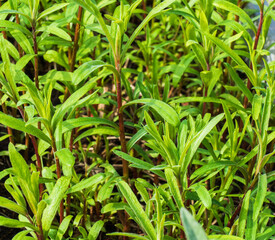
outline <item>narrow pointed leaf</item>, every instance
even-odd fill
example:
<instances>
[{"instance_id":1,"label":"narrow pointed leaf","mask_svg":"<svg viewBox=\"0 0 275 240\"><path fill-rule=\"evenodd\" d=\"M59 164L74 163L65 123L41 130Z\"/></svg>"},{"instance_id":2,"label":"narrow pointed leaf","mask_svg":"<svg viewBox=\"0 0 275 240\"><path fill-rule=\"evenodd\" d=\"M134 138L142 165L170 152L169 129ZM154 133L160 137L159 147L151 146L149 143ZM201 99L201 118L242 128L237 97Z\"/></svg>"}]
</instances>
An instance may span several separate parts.
<instances>
[{"instance_id":1,"label":"narrow pointed leaf","mask_svg":"<svg viewBox=\"0 0 275 240\"><path fill-rule=\"evenodd\" d=\"M184 227L184 231L188 240L207 240L207 237L202 227L189 212L189 211L184 208L181 208L180 211L180 216Z\"/></svg>"},{"instance_id":2,"label":"narrow pointed leaf","mask_svg":"<svg viewBox=\"0 0 275 240\"><path fill-rule=\"evenodd\" d=\"M54 220L55 216L60 205L60 203L63 199L66 191L70 183L70 178L66 177L62 177L58 179L52 191L47 200L49 203L49 204L45 209L43 213L42 220L42 222L43 232L46 233L49 231L53 220Z\"/></svg>"},{"instance_id":3,"label":"narrow pointed leaf","mask_svg":"<svg viewBox=\"0 0 275 240\"><path fill-rule=\"evenodd\" d=\"M141 226L142 228L150 238L152 240L157 240L157 238L155 230L148 217L144 211L135 195L132 191L128 184L124 181L119 181L118 184L119 189L134 213L139 221L142 225Z\"/></svg>"},{"instance_id":4,"label":"narrow pointed leaf","mask_svg":"<svg viewBox=\"0 0 275 240\"><path fill-rule=\"evenodd\" d=\"M139 104L141 103L151 107L166 121L172 125L174 126L178 126L180 122L179 116L175 110L170 106L166 103L159 100L153 99L144 98L142 99L134 100L124 105L123 108L124 108L127 106L134 104Z\"/></svg>"}]
</instances>

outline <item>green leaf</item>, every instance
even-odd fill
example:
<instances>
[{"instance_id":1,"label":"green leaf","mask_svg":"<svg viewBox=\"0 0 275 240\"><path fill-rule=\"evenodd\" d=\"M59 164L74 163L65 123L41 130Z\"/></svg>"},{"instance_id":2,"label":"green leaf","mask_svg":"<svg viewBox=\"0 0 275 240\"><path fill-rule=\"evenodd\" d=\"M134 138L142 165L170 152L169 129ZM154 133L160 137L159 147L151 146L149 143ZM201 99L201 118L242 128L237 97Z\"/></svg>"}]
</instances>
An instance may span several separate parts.
<instances>
[{"instance_id":1,"label":"green leaf","mask_svg":"<svg viewBox=\"0 0 275 240\"><path fill-rule=\"evenodd\" d=\"M85 85L73 93L62 105L55 113L52 118L52 125L53 129L55 129L58 122L62 120L64 116L71 107L82 97L94 86L94 82L92 81L85 84ZM92 93L95 94L96 92Z\"/></svg>"},{"instance_id":2,"label":"green leaf","mask_svg":"<svg viewBox=\"0 0 275 240\"><path fill-rule=\"evenodd\" d=\"M40 0L32 0L33 2L33 6L32 4L33 7L31 9L31 13L32 19L36 20L35 19L37 18L39 5L40 4Z\"/></svg>"},{"instance_id":3,"label":"green leaf","mask_svg":"<svg viewBox=\"0 0 275 240\"><path fill-rule=\"evenodd\" d=\"M41 18L43 18L48 15L65 7L70 3L57 3L56 5L56 2L53 6L47 9L40 13L37 19L38 22Z\"/></svg>"},{"instance_id":4,"label":"green leaf","mask_svg":"<svg viewBox=\"0 0 275 240\"><path fill-rule=\"evenodd\" d=\"M39 231L36 227L31 224L27 222L23 222L18 220L8 218L1 216L0 217L0 226L11 228L30 228L38 232Z\"/></svg>"},{"instance_id":5,"label":"green leaf","mask_svg":"<svg viewBox=\"0 0 275 240\"><path fill-rule=\"evenodd\" d=\"M226 167L227 166L235 166L236 164L235 162L229 161L216 161L214 162L208 163L205 165L194 171L190 178L191 180L197 177L202 176L207 173L210 172L211 172L215 169L219 168L221 169Z\"/></svg>"},{"instance_id":6,"label":"green leaf","mask_svg":"<svg viewBox=\"0 0 275 240\"><path fill-rule=\"evenodd\" d=\"M195 190L203 204L207 209L210 209L212 205L212 199L208 191L205 187L198 183L199 184L195 184L190 187L190 188Z\"/></svg>"},{"instance_id":7,"label":"green leaf","mask_svg":"<svg viewBox=\"0 0 275 240\"><path fill-rule=\"evenodd\" d=\"M127 143L127 147L128 153L129 151L135 144L137 142L144 136L147 134L147 131L143 128L141 129L133 136L131 138Z\"/></svg>"},{"instance_id":8,"label":"green leaf","mask_svg":"<svg viewBox=\"0 0 275 240\"><path fill-rule=\"evenodd\" d=\"M33 172L31 176L30 172L29 167L22 156L17 152L13 144L11 142L9 145L9 150L10 160L11 162L16 176L22 191L33 213L36 215L37 211L37 204L39 200L38 185L38 172ZM19 189L16 190L19 191L19 195L21 195L21 193ZM21 202L20 198L16 198ZM16 186L14 186L14 188L19 188ZM36 179L36 182L32 181ZM21 204L19 204L23 206L25 205Z\"/></svg>"},{"instance_id":9,"label":"green leaf","mask_svg":"<svg viewBox=\"0 0 275 240\"><path fill-rule=\"evenodd\" d=\"M260 113L262 109L262 96L260 96L256 94L257 95L254 95L252 102L252 116L254 121L257 121L259 117Z\"/></svg>"},{"instance_id":10,"label":"green leaf","mask_svg":"<svg viewBox=\"0 0 275 240\"><path fill-rule=\"evenodd\" d=\"M72 83L76 85L83 81L84 80L93 72L100 68L105 66L107 64L102 61L94 60L96 61L90 61L85 63L80 66L74 71L72 79Z\"/></svg>"},{"instance_id":11,"label":"green leaf","mask_svg":"<svg viewBox=\"0 0 275 240\"><path fill-rule=\"evenodd\" d=\"M164 11L163 10L173 3L176 0L164 0L150 11L150 12L146 17L135 30L125 45L122 52L121 57L122 63L123 63L125 56L129 48L133 42L140 32L148 23L151 19L160 14Z\"/></svg>"},{"instance_id":12,"label":"green leaf","mask_svg":"<svg viewBox=\"0 0 275 240\"><path fill-rule=\"evenodd\" d=\"M226 103L222 99L222 103L224 111L226 117L226 121L228 126L228 130L230 142L231 152L232 152L236 149L233 149L234 143L234 128L235 130L233 120Z\"/></svg>"},{"instance_id":13,"label":"green leaf","mask_svg":"<svg viewBox=\"0 0 275 240\"><path fill-rule=\"evenodd\" d=\"M110 212L115 212L121 210L125 210L125 209L127 205L127 203L119 202L120 203L113 202L115 203L109 203L104 206L101 210L102 211L100 212L104 214Z\"/></svg>"},{"instance_id":14,"label":"green leaf","mask_svg":"<svg viewBox=\"0 0 275 240\"><path fill-rule=\"evenodd\" d=\"M0 14L12 14L17 15L15 14L21 15L27 18L30 23L31 23L31 18L26 14L25 14L22 12L15 10L2 10L1 9Z\"/></svg>"},{"instance_id":15,"label":"green leaf","mask_svg":"<svg viewBox=\"0 0 275 240\"><path fill-rule=\"evenodd\" d=\"M183 207L180 210L180 215L186 236L188 240L207 240L207 237L202 227L188 211Z\"/></svg>"},{"instance_id":16,"label":"green leaf","mask_svg":"<svg viewBox=\"0 0 275 240\"><path fill-rule=\"evenodd\" d=\"M37 32L41 32L45 33L44 32L55 35L65 40L71 42L69 41L73 41L72 40L70 36L67 32L60 28L52 25L48 25L50 26L43 26L38 29L37 28Z\"/></svg>"},{"instance_id":17,"label":"green leaf","mask_svg":"<svg viewBox=\"0 0 275 240\"><path fill-rule=\"evenodd\" d=\"M179 116L175 110L170 106L166 103L159 100L153 99L144 98L142 99L134 100L124 105L122 109L130 105L135 104L139 104L141 103L151 107L166 121L172 125L174 126L178 126L180 122Z\"/></svg>"},{"instance_id":18,"label":"green leaf","mask_svg":"<svg viewBox=\"0 0 275 240\"><path fill-rule=\"evenodd\" d=\"M264 240L271 239L272 235L273 237L275 233L275 225L272 226L267 228L263 233L257 234L257 240Z\"/></svg>"},{"instance_id":19,"label":"green leaf","mask_svg":"<svg viewBox=\"0 0 275 240\"><path fill-rule=\"evenodd\" d=\"M7 90L8 90L12 100L16 103L19 99L19 94L17 90L16 83L14 77L15 74L11 64L7 49L5 45L5 40L2 35L0 38L0 48L2 49L1 54L2 60L4 67L4 73L6 78L8 82L8 85L5 80L2 83L3 86L5 82L5 87L7 84Z\"/></svg>"},{"instance_id":20,"label":"green leaf","mask_svg":"<svg viewBox=\"0 0 275 240\"><path fill-rule=\"evenodd\" d=\"M15 181L14 177L10 176L9 180L11 181L11 185L9 185L6 183L5 182L5 187L7 190L12 196L17 203L21 206L25 208L27 208L27 205L24 197L22 193L22 192L17 185L17 183L15 183Z\"/></svg>"},{"instance_id":21,"label":"green leaf","mask_svg":"<svg viewBox=\"0 0 275 240\"><path fill-rule=\"evenodd\" d=\"M80 191L84 189L89 188L96 184L100 183L105 177L105 174L101 173L99 173L91 177L81 181L78 183L74 185L70 188L68 189L67 194L69 194Z\"/></svg>"},{"instance_id":22,"label":"green leaf","mask_svg":"<svg viewBox=\"0 0 275 240\"><path fill-rule=\"evenodd\" d=\"M30 230L23 230L25 231L21 231L15 235L12 239L13 240L35 240L35 238L30 237L26 237L26 235L34 231Z\"/></svg>"},{"instance_id":23,"label":"green leaf","mask_svg":"<svg viewBox=\"0 0 275 240\"><path fill-rule=\"evenodd\" d=\"M105 201L105 200L110 198L113 193L113 190L115 186L116 182L115 181L117 177L118 179L118 175L116 173L115 176L112 177L106 182L104 184L100 189L98 192L97 199L97 201L101 203L101 202Z\"/></svg>"},{"instance_id":24,"label":"green leaf","mask_svg":"<svg viewBox=\"0 0 275 240\"><path fill-rule=\"evenodd\" d=\"M257 221L258 219L259 214L261 210L267 191L267 178L266 174L260 174L259 177L257 193L255 201L253 208L253 221Z\"/></svg>"},{"instance_id":25,"label":"green leaf","mask_svg":"<svg viewBox=\"0 0 275 240\"><path fill-rule=\"evenodd\" d=\"M173 86L177 86L177 85L179 82L186 69L187 69L189 65L193 60L195 56L193 54L189 54L187 55L182 57L180 62L177 66L173 74L173 78L172 83L173 81Z\"/></svg>"},{"instance_id":26,"label":"green leaf","mask_svg":"<svg viewBox=\"0 0 275 240\"><path fill-rule=\"evenodd\" d=\"M44 59L49 62L54 62L60 65L61 66L62 66L67 70L71 69L70 68L68 64L68 60L67 62L60 53L54 50L48 50L44 55Z\"/></svg>"},{"instance_id":27,"label":"green leaf","mask_svg":"<svg viewBox=\"0 0 275 240\"><path fill-rule=\"evenodd\" d=\"M211 97L181 97L175 100L172 100L171 103L180 103L197 102L210 102L217 103L221 104L221 100L217 98Z\"/></svg>"},{"instance_id":28,"label":"green leaf","mask_svg":"<svg viewBox=\"0 0 275 240\"><path fill-rule=\"evenodd\" d=\"M224 63L227 68L229 73L233 80L243 93L246 96L250 102L252 102L253 96L253 95L249 89L248 89L244 83L244 81L240 78L236 72L232 67L232 66L227 63Z\"/></svg>"},{"instance_id":29,"label":"green leaf","mask_svg":"<svg viewBox=\"0 0 275 240\"><path fill-rule=\"evenodd\" d=\"M187 168L191 161L199 146L203 140L211 131L222 119L224 116L224 114L220 114L215 117L200 131L194 136L194 140L189 149L185 157L184 151L181 155L180 159L179 164L181 167L183 172L185 173L187 170Z\"/></svg>"},{"instance_id":30,"label":"green leaf","mask_svg":"<svg viewBox=\"0 0 275 240\"><path fill-rule=\"evenodd\" d=\"M243 240L245 239L236 236L228 235L209 235L208 238L209 239L225 240Z\"/></svg>"},{"instance_id":31,"label":"green leaf","mask_svg":"<svg viewBox=\"0 0 275 240\"><path fill-rule=\"evenodd\" d=\"M215 0L213 3L213 4L215 7L223 9L232 13L238 16L245 21L254 32L255 34L257 31L257 30L252 20L249 16L243 9L232 3L228 1L220 0Z\"/></svg>"},{"instance_id":32,"label":"green leaf","mask_svg":"<svg viewBox=\"0 0 275 240\"><path fill-rule=\"evenodd\" d=\"M6 29L11 30L16 29L20 31L26 35L30 37L32 37L32 33L31 32L27 30L27 28L20 25L16 23L6 20L0 20L0 27L3 28L8 28Z\"/></svg>"},{"instance_id":33,"label":"green leaf","mask_svg":"<svg viewBox=\"0 0 275 240\"><path fill-rule=\"evenodd\" d=\"M256 235L258 224L258 218L255 222L253 219L253 205L255 204L255 200L254 198L250 198L250 201L248 211L247 221L247 225L245 233L245 238L250 240L254 240L256 239Z\"/></svg>"},{"instance_id":34,"label":"green leaf","mask_svg":"<svg viewBox=\"0 0 275 240\"><path fill-rule=\"evenodd\" d=\"M267 89L263 111L262 118L261 131L263 140L265 138L266 132L268 128L270 119L272 103L272 94L271 89L269 86Z\"/></svg>"},{"instance_id":35,"label":"green leaf","mask_svg":"<svg viewBox=\"0 0 275 240\"><path fill-rule=\"evenodd\" d=\"M26 209L23 207L10 200L0 196L0 207L5 208L22 215L26 216L28 213L27 209Z\"/></svg>"},{"instance_id":36,"label":"green leaf","mask_svg":"<svg viewBox=\"0 0 275 240\"><path fill-rule=\"evenodd\" d=\"M135 195L132 191L128 184L124 181L119 181L118 184L119 189L137 218L140 224L141 224L140 227L144 230L151 240L157 240L157 238L155 230L148 217L144 211L138 200Z\"/></svg>"},{"instance_id":37,"label":"green leaf","mask_svg":"<svg viewBox=\"0 0 275 240\"><path fill-rule=\"evenodd\" d=\"M80 0L72 0L94 15L98 21L104 33L108 40L114 55L115 57L115 44L114 40L111 35L98 8L91 0L84 0L86 1Z\"/></svg>"},{"instance_id":38,"label":"green leaf","mask_svg":"<svg viewBox=\"0 0 275 240\"><path fill-rule=\"evenodd\" d=\"M40 225L41 225L42 216L43 212L47 206L47 204L45 200L42 200L38 203L37 208L37 213L35 217L36 217L37 224Z\"/></svg>"},{"instance_id":39,"label":"green leaf","mask_svg":"<svg viewBox=\"0 0 275 240\"><path fill-rule=\"evenodd\" d=\"M137 240L148 240L148 238L141 235L136 234L132 233L125 233L119 232L116 232L107 234L109 236L123 236L133 238Z\"/></svg>"},{"instance_id":40,"label":"green leaf","mask_svg":"<svg viewBox=\"0 0 275 240\"><path fill-rule=\"evenodd\" d=\"M240 66L237 67L240 67L247 75L252 83L256 86L255 76L254 75L252 71L246 64L239 56L239 55L232 50L232 49L219 39L206 32L202 32L206 37L214 43L226 53Z\"/></svg>"},{"instance_id":41,"label":"green leaf","mask_svg":"<svg viewBox=\"0 0 275 240\"><path fill-rule=\"evenodd\" d=\"M23 84L26 86L29 91L30 94L35 106L37 111L42 118L47 118L46 111L43 101L43 96L42 98L41 94L36 87L34 82L32 80L25 75L26 77L22 79Z\"/></svg>"},{"instance_id":42,"label":"green leaf","mask_svg":"<svg viewBox=\"0 0 275 240\"><path fill-rule=\"evenodd\" d=\"M192 49L203 70L206 71L208 67L207 66L207 62L205 58L205 51L203 47L197 42L193 40L188 40L190 41L186 42L186 47L191 46Z\"/></svg>"},{"instance_id":43,"label":"green leaf","mask_svg":"<svg viewBox=\"0 0 275 240\"><path fill-rule=\"evenodd\" d=\"M228 27L233 30L237 33L241 33L241 32L243 33L243 37L244 37L247 43L250 48L252 47L252 43L253 41L251 36L248 32L245 27L238 22L237 22L234 20L223 20L225 21L221 21L218 25L223 25L227 27Z\"/></svg>"},{"instance_id":44,"label":"green leaf","mask_svg":"<svg viewBox=\"0 0 275 240\"><path fill-rule=\"evenodd\" d=\"M18 9L18 1L17 0L13 1L14 0L8 0L8 2L10 6L11 9L16 10Z\"/></svg>"},{"instance_id":45,"label":"green leaf","mask_svg":"<svg viewBox=\"0 0 275 240\"><path fill-rule=\"evenodd\" d=\"M162 171L158 170L150 170L155 166L149 163L133 157L123 152L116 150L114 150L114 153L118 156L125 160L126 160L131 163L133 163L134 167L137 168L143 169L145 170L149 170L154 173L163 178L165 177Z\"/></svg>"},{"instance_id":46,"label":"green leaf","mask_svg":"<svg viewBox=\"0 0 275 240\"><path fill-rule=\"evenodd\" d=\"M17 152L15 146L11 143L9 143L9 147L8 145L10 159L14 172L14 173L16 176L26 180L30 185L31 178L31 175L29 167L25 160L21 155L21 154Z\"/></svg>"},{"instance_id":47,"label":"green leaf","mask_svg":"<svg viewBox=\"0 0 275 240\"><path fill-rule=\"evenodd\" d=\"M90 129L84 132L77 137L74 141L74 143L75 143L85 137L91 136L94 135L106 135L119 136L119 131L116 129L110 127L104 126L98 126L98 127Z\"/></svg>"},{"instance_id":48,"label":"green leaf","mask_svg":"<svg viewBox=\"0 0 275 240\"><path fill-rule=\"evenodd\" d=\"M62 149L56 152L55 153L59 159L60 160L63 173L65 176L70 177L72 176L73 168L75 162L75 158L72 153L69 149Z\"/></svg>"},{"instance_id":49,"label":"green leaf","mask_svg":"<svg viewBox=\"0 0 275 240\"><path fill-rule=\"evenodd\" d=\"M19 59L16 63L16 68L17 70L21 70L26 67L26 66L29 62L30 61L33 59L35 55L31 54L27 54L25 55Z\"/></svg>"},{"instance_id":50,"label":"green leaf","mask_svg":"<svg viewBox=\"0 0 275 240\"><path fill-rule=\"evenodd\" d=\"M97 239L100 232L104 225L104 222L100 220L96 222L95 222L89 232L88 239L89 240L95 240Z\"/></svg>"},{"instance_id":51,"label":"green leaf","mask_svg":"<svg viewBox=\"0 0 275 240\"><path fill-rule=\"evenodd\" d=\"M42 140L51 144L51 139L40 130L31 125L25 126L25 124L23 121L7 115L1 112L0 113L0 123L13 129L30 134Z\"/></svg>"},{"instance_id":52,"label":"green leaf","mask_svg":"<svg viewBox=\"0 0 275 240\"><path fill-rule=\"evenodd\" d=\"M173 196L176 203L179 209L182 209L180 208L184 207L178 184L177 178L176 178L172 169L170 168L166 168L165 171L165 176L168 184L172 195Z\"/></svg>"},{"instance_id":53,"label":"green leaf","mask_svg":"<svg viewBox=\"0 0 275 240\"><path fill-rule=\"evenodd\" d=\"M84 126L90 126L94 125L96 126L102 124L104 124L112 127L117 129L119 127L115 123L109 120L104 118L94 117L80 117L78 118L70 119L62 122L62 133L64 133L68 131L71 131L72 129Z\"/></svg>"},{"instance_id":54,"label":"green leaf","mask_svg":"<svg viewBox=\"0 0 275 240\"><path fill-rule=\"evenodd\" d=\"M47 207L45 209L42 216L42 226L44 234L47 234L51 227L52 222L54 219L58 209L60 205L60 202L63 201L64 196L67 189L70 183L70 178L66 177L62 177L57 180L57 181L52 191L47 200L49 203Z\"/></svg>"},{"instance_id":55,"label":"green leaf","mask_svg":"<svg viewBox=\"0 0 275 240\"><path fill-rule=\"evenodd\" d=\"M63 238L63 236L66 232L69 226L70 222L73 217L72 215L69 215L65 217L59 227L57 233L55 240L62 240Z\"/></svg>"},{"instance_id":56,"label":"green leaf","mask_svg":"<svg viewBox=\"0 0 275 240\"><path fill-rule=\"evenodd\" d=\"M246 194L242 204L242 206L240 214L238 228L237 233L238 233L237 235L242 238L243 236L244 238L245 229L247 220L247 216L249 205L249 203L251 191L250 189Z\"/></svg>"}]
</instances>

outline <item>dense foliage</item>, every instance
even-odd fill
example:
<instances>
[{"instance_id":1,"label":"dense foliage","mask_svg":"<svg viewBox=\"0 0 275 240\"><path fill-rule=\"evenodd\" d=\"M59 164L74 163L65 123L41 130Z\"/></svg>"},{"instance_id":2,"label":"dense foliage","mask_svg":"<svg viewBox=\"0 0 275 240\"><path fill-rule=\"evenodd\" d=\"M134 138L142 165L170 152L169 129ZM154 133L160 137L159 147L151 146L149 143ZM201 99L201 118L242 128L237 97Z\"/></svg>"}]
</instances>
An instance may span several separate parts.
<instances>
[{"instance_id":1,"label":"dense foliage","mask_svg":"<svg viewBox=\"0 0 275 240\"><path fill-rule=\"evenodd\" d=\"M253 0L142 0L1 0L0 15L0 48L1 52L0 81L1 164L7 167L0 172L1 185L0 202L0 227L19 229L10 239L56 239L132 239L167 240L178 239L201 240L209 239L234 240L242 239L255 240L273 239L275 232L274 211L275 195L274 191L275 95L275 62L268 57L274 44L267 41L268 31L275 16L275 1Z\"/></svg>"}]
</instances>

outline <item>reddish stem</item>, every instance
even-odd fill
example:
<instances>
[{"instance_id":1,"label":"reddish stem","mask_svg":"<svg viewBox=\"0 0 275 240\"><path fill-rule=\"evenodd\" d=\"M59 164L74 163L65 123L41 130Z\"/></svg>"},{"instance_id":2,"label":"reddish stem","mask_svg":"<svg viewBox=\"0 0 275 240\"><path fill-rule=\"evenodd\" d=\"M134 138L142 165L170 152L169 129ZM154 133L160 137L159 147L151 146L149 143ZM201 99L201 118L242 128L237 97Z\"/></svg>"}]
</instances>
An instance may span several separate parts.
<instances>
[{"instance_id":1,"label":"reddish stem","mask_svg":"<svg viewBox=\"0 0 275 240\"><path fill-rule=\"evenodd\" d=\"M253 189L257 181L257 176L256 176L252 183L251 184L251 185L245 192L242 199L241 200L235 211L232 216L227 225L227 227L231 228L233 226L235 219L238 215L240 213L243 201L248 191Z\"/></svg>"},{"instance_id":2,"label":"reddish stem","mask_svg":"<svg viewBox=\"0 0 275 240\"><path fill-rule=\"evenodd\" d=\"M32 142L34 149L36 157L37 163L37 168L39 172L40 177L42 177L42 163L40 155L39 155L37 142L34 136L33 135L29 135L30 138ZM41 201L42 198L42 193L44 189L43 185L41 182L39 185L39 194L40 192L39 197ZM25 122L25 120L26 120L24 112L22 108L18 107L18 109L21 115Z\"/></svg>"},{"instance_id":3,"label":"reddish stem","mask_svg":"<svg viewBox=\"0 0 275 240\"><path fill-rule=\"evenodd\" d=\"M127 153L127 151L125 135L124 121L123 114L121 111L122 103L122 95L121 82L119 78L117 76L115 80L116 81L117 95L117 103L118 107L117 112L118 110L119 124L119 130L120 136L121 150L125 153ZM128 163L126 160L122 159L123 169L123 175L126 181L128 180L129 174L129 170ZM120 72L119 61L116 61L116 69L120 75Z\"/></svg>"},{"instance_id":4,"label":"reddish stem","mask_svg":"<svg viewBox=\"0 0 275 240\"><path fill-rule=\"evenodd\" d=\"M33 22L32 25L32 29L33 39L34 49L35 57L34 59L35 63L34 68L35 82L36 88L39 89L38 74L38 48L36 34L36 22Z\"/></svg>"},{"instance_id":5,"label":"reddish stem","mask_svg":"<svg viewBox=\"0 0 275 240\"><path fill-rule=\"evenodd\" d=\"M74 70L74 68L76 60L76 56L79 45L80 26L80 24L78 23L77 22L75 28L74 43L73 50L72 52L70 66L70 71L73 72ZM82 18L83 7L79 7L77 19L78 22L80 22Z\"/></svg>"},{"instance_id":6,"label":"reddish stem","mask_svg":"<svg viewBox=\"0 0 275 240\"><path fill-rule=\"evenodd\" d=\"M79 7L78 12L77 21L75 28L74 43L73 50L69 49L68 55L69 55L70 72L73 72L75 68L76 58L77 51L79 46L79 42L80 26L81 25L77 22L80 22L82 18L83 7ZM66 101L70 94L68 88L68 87L65 88L64 97L64 102ZM67 27L69 27L68 25Z\"/></svg>"},{"instance_id":7,"label":"reddish stem","mask_svg":"<svg viewBox=\"0 0 275 240\"><path fill-rule=\"evenodd\" d=\"M23 51L20 45L19 44L18 42L18 50L20 57L20 59L23 55ZM19 16L20 15L16 14L16 23L19 24L20 24L20 21Z\"/></svg>"},{"instance_id":8,"label":"reddish stem","mask_svg":"<svg viewBox=\"0 0 275 240\"><path fill-rule=\"evenodd\" d=\"M260 9L260 20L257 32L255 37L253 50L255 51L256 50L258 45L259 39L261 33L263 22L264 12L263 14L264 6L263 8L264 1L262 1L262 7ZM248 104L248 99L245 95L244 99L244 103L243 105L245 109L247 108ZM248 77L247 87L250 91L252 86L250 79ZM253 70L253 66L251 61L250 64L250 69Z\"/></svg>"}]
</instances>

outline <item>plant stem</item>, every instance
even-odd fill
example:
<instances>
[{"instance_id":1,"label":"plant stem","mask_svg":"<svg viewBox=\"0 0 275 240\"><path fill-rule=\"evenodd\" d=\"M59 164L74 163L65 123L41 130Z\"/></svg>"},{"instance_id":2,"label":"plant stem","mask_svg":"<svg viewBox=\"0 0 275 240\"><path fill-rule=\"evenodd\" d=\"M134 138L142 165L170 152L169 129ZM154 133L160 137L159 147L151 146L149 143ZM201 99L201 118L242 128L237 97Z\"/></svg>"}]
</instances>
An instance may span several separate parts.
<instances>
[{"instance_id":1,"label":"plant stem","mask_svg":"<svg viewBox=\"0 0 275 240\"><path fill-rule=\"evenodd\" d=\"M144 11L146 12L146 0L143 0L142 3L142 7ZM147 14L145 13L144 12L143 16L145 20Z\"/></svg>"},{"instance_id":2,"label":"plant stem","mask_svg":"<svg viewBox=\"0 0 275 240\"><path fill-rule=\"evenodd\" d=\"M119 120L119 130L120 138L121 150L125 153L127 153L127 149L125 135L124 123L123 114L121 111L122 103L122 98L121 79L121 71L119 57L115 59L115 66L118 73L118 75L115 74L115 78L117 93L117 104L118 108L117 109ZM129 174L129 170L128 163L126 160L122 159L123 171L123 176L125 181L128 182ZM130 230L130 226L128 218L129 218L127 211L124 211L124 215L123 232L127 232ZM123 237L124 240L128 240L128 237ZM123 202L126 202L125 198Z\"/></svg>"},{"instance_id":3,"label":"plant stem","mask_svg":"<svg viewBox=\"0 0 275 240\"><path fill-rule=\"evenodd\" d=\"M24 55L23 52L23 51L20 45L19 44L18 42L18 50L20 58ZM16 23L19 24L20 24L20 21L19 16L20 15L16 14Z\"/></svg>"},{"instance_id":4,"label":"plant stem","mask_svg":"<svg viewBox=\"0 0 275 240\"><path fill-rule=\"evenodd\" d=\"M257 49L258 43L262 28L264 15L264 0L261 1L262 6L260 8L260 19L257 32L255 37L253 51L255 51ZM245 95L244 100L244 101L243 105L245 109L247 108L248 104L248 99ZM248 77L247 87L250 91L252 86L250 79ZM253 70L253 64L251 60L250 65L250 69Z\"/></svg>"},{"instance_id":5,"label":"plant stem","mask_svg":"<svg viewBox=\"0 0 275 240\"><path fill-rule=\"evenodd\" d=\"M14 144L14 138L12 129L9 127L7 127L7 131L9 135L9 141ZM7 108L5 102L3 102L1 101L2 110L7 116L8 114ZM0 98L1 100L3 96L3 92L1 91L0 91ZM2 86L0 83L0 88L1 90Z\"/></svg>"},{"instance_id":6,"label":"plant stem","mask_svg":"<svg viewBox=\"0 0 275 240\"><path fill-rule=\"evenodd\" d=\"M204 116L207 112L207 103L205 102L203 102L203 108L202 117L204 117ZM208 91L208 85L204 84L204 97L207 97ZM207 61L207 71L210 71L210 65Z\"/></svg>"},{"instance_id":7,"label":"plant stem","mask_svg":"<svg viewBox=\"0 0 275 240\"><path fill-rule=\"evenodd\" d=\"M35 57L34 58L35 63L34 67L35 83L37 89L39 90L38 73L38 48L36 34L36 24L35 20L33 20L32 27L33 40L34 48Z\"/></svg>"},{"instance_id":8,"label":"plant stem","mask_svg":"<svg viewBox=\"0 0 275 240\"><path fill-rule=\"evenodd\" d=\"M37 142L34 136L33 135L29 135L30 138L32 142L34 149L36 157L37 163L37 168L39 172L39 176L42 177L42 163L40 155L39 155ZM41 182L39 185L39 194L40 192L39 197L41 201L42 198L42 193L44 189L43 185ZM26 118L24 112L22 108L18 107L18 109L21 115L24 120L25 122L26 120Z\"/></svg>"},{"instance_id":9,"label":"plant stem","mask_svg":"<svg viewBox=\"0 0 275 240\"><path fill-rule=\"evenodd\" d=\"M57 169L56 170L58 180L61 176L61 172L60 163L58 157L55 156L56 162L56 167ZM57 150L56 145L53 139L52 140L53 151L56 152Z\"/></svg>"},{"instance_id":10,"label":"plant stem","mask_svg":"<svg viewBox=\"0 0 275 240\"><path fill-rule=\"evenodd\" d=\"M40 177L42 177L42 163L40 155L39 155L37 142L34 136L30 135L29 135L32 142L34 148L37 161L37 165ZM42 183L40 183L39 185L39 189L40 197L39 195L40 200L42 199L42 195L44 188Z\"/></svg>"},{"instance_id":11,"label":"plant stem","mask_svg":"<svg viewBox=\"0 0 275 240\"><path fill-rule=\"evenodd\" d=\"M76 56L79 45L79 38L80 28L80 24L78 23L77 22L75 28L74 43L73 50L72 52L70 66L70 72L73 72L74 70L74 68L76 60ZM79 7L77 19L78 22L80 22L82 18L82 14L83 10L82 7Z\"/></svg>"},{"instance_id":12,"label":"plant stem","mask_svg":"<svg viewBox=\"0 0 275 240\"><path fill-rule=\"evenodd\" d=\"M125 136L124 121L123 117L123 113L120 111L122 106L122 98L121 87L120 74L121 73L119 65L119 61L117 61L116 64L116 69L120 75L115 77L117 92L117 102L118 108L119 126L119 132L120 136L121 150L125 153L127 153L126 141ZM123 176L126 182L127 181L128 181L129 174L129 170L128 163L126 160L122 159L123 169Z\"/></svg>"},{"instance_id":13,"label":"plant stem","mask_svg":"<svg viewBox=\"0 0 275 240\"><path fill-rule=\"evenodd\" d=\"M243 201L248 191L253 189L257 181L258 177L258 174L254 179L250 186L245 192L242 199L241 200L235 211L232 216L227 225L227 227L231 228L233 226L235 219L239 213L240 213Z\"/></svg>"},{"instance_id":14,"label":"plant stem","mask_svg":"<svg viewBox=\"0 0 275 240\"><path fill-rule=\"evenodd\" d=\"M75 28L74 40L74 44L73 49L69 48L68 56L69 58L70 72L73 72L75 68L76 58L77 51L79 46L79 42L80 26L81 25L77 22L81 22L83 9L82 7L79 7L78 12L77 21ZM67 98L68 98L70 94L68 88L68 87L65 88L64 97L64 102L65 102Z\"/></svg>"},{"instance_id":15,"label":"plant stem","mask_svg":"<svg viewBox=\"0 0 275 240\"><path fill-rule=\"evenodd\" d=\"M224 76L223 81L224 85L222 87L221 92L222 93L226 92L225 91L224 84L225 86L227 84L229 77L227 68L225 68L224 71ZM226 60L227 63L230 64L231 64L232 59L229 55ZM230 47L233 51L235 44L234 40L232 43L231 41ZM239 15L235 15L235 22L239 23ZM241 8L241 1L243 0L238 0L237 6L240 8ZM236 32L234 29L232 36L233 36L237 33Z\"/></svg>"},{"instance_id":16,"label":"plant stem","mask_svg":"<svg viewBox=\"0 0 275 240\"><path fill-rule=\"evenodd\" d=\"M56 164L56 170L58 180L60 177L61 179L61 172L60 163L58 158L55 154L54 158L55 156ZM61 224L64 218L64 205L63 200L61 200L60 205L60 224ZM57 150L55 142L52 136L52 143L53 151L56 152Z\"/></svg>"},{"instance_id":17,"label":"plant stem","mask_svg":"<svg viewBox=\"0 0 275 240\"><path fill-rule=\"evenodd\" d=\"M207 111L207 103L205 102L203 102L203 109L202 116L203 118L206 113ZM205 90L204 97L207 97L208 88L209 87L205 86Z\"/></svg>"}]
</instances>

